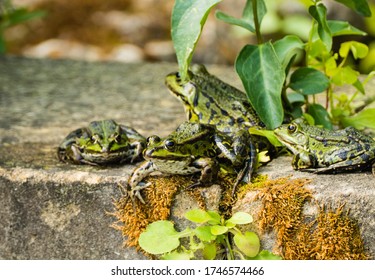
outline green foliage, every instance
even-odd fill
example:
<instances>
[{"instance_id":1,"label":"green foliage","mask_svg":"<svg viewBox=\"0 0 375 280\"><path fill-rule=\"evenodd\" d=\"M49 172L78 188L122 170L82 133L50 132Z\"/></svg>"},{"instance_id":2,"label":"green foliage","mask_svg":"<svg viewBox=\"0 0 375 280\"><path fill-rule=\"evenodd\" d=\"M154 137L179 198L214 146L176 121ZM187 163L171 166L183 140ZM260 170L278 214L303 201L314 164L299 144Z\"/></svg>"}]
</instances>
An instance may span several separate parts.
<instances>
[{"instance_id":1,"label":"green foliage","mask_svg":"<svg viewBox=\"0 0 375 280\"><path fill-rule=\"evenodd\" d=\"M10 0L0 2L0 54L5 53L6 49L6 43L4 37L4 31L8 28L22 23L30 20L44 16L46 12L40 11L29 11L25 8L14 8Z\"/></svg>"},{"instance_id":2,"label":"green foliage","mask_svg":"<svg viewBox=\"0 0 375 280\"><path fill-rule=\"evenodd\" d=\"M373 128L374 118L372 109L366 107L374 101L370 97L365 105L356 108L353 101L365 93L365 84L373 76L372 72L364 82L359 79L359 73L347 62L352 59L363 59L368 53L368 46L356 41L350 41L342 43L337 54L331 49L334 36L351 35L362 36L367 34L345 21L327 20L327 8L321 0L312 0L307 10L311 18L311 26L308 39L304 40L297 35L288 35L274 42L263 42L260 26L264 17L267 13L267 0L247 0L241 18L236 18L221 11L216 11L216 17L226 23L239 26L256 35L258 45L245 45L236 59L235 68L243 84L250 102L268 129L273 129L281 124L285 116L296 118L306 114L315 120L315 124L330 128L334 125L342 126L351 125L358 128ZM176 0L172 18L172 38L176 49L180 70L185 77L195 48L210 9L220 1L188 1ZM335 0L365 17L372 16L367 0ZM342 96L337 97L334 93L336 87L347 85L354 87L356 92L353 96L344 100ZM298 54L304 54L305 60L305 65L296 69L290 75L292 63ZM323 106L320 96L323 92L325 96ZM192 15L181 18L180 14ZM369 121L365 122L365 117L370 117Z\"/></svg>"},{"instance_id":3,"label":"green foliage","mask_svg":"<svg viewBox=\"0 0 375 280\"><path fill-rule=\"evenodd\" d=\"M194 50L200 36L202 28L204 25L210 10L216 4L222 0L189 1L180 0L176 0L175 3L172 14L172 23L171 21L172 28L171 33L178 61L180 74L182 79L186 79L188 67L191 61Z\"/></svg>"},{"instance_id":4,"label":"green foliage","mask_svg":"<svg viewBox=\"0 0 375 280\"><path fill-rule=\"evenodd\" d=\"M258 236L253 232L247 232L243 233L238 229L237 225L250 224L253 220L252 216L243 212L237 212L230 218L226 220L214 211L206 211L199 209L194 209L186 213L185 216L188 220L198 224L196 228L192 229L188 228L180 232L175 230L172 222L168 221L158 221L149 225L144 232L140 235L139 242L140 247L147 252L153 254L162 254L161 259L191 259L196 258L196 253L200 251L204 259L215 259L220 254L226 253L227 259L233 259L237 258L246 259L279 259L281 258L267 251L260 251L260 241ZM189 242L189 248L183 247L180 243L180 238L188 238ZM231 236L233 236L234 248L231 243Z\"/></svg>"}]
</instances>

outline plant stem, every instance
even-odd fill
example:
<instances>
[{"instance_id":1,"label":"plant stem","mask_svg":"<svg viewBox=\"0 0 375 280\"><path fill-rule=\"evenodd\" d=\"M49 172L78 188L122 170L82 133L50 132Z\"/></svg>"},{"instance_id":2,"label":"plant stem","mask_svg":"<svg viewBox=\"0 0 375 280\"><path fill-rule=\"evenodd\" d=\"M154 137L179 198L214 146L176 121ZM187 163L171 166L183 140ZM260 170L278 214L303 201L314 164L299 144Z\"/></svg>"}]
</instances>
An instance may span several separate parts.
<instances>
[{"instance_id":1,"label":"plant stem","mask_svg":"<svg viewBox=\"0 0 375 280\"><path fill-rule=\"evenodd\" d=\"M234 260L234 254L229 241L229 236L227 235L225 236L224 237L225 245L227 252L227 256L228 260Z\"/></svg>"},{"instance_id":2,"label":"plant stem","mask_svg":"<svg viewBox=\"0 0 375 280\"><path fill-rule=\"evenodd\" d=\"M255 28L257 39L258 45L262 44L263 42L262 37L260 31L260 25L258 15L257 8L258 0L252 0L253 15Z\"/></svg>"}]
</instances>

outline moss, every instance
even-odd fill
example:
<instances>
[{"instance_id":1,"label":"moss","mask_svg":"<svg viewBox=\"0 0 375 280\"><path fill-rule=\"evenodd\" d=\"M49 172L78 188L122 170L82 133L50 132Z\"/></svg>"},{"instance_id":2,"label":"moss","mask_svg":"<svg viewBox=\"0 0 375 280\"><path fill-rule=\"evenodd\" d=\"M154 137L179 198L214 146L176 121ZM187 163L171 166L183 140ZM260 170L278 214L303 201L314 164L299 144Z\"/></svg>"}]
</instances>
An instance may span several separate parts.
<instances>
[{"instance_id":1,"label":"moss","mask_svg":"<svg viewBox=\"0 0 375 280\"><path fill-rule=\"evenodd\" d=\"M335 209L321 206L316 217L308 217L303 214L303 208L306 202L310 201L314 204L313 193L304 186L311 181L304 179L291 179L288 177L275 180L269 180L265 181L258 186L260 190L255 199L261 200L262 206L258 215L258 224L261 231L272 230L276 231L276 246L275 250L285 259L294 260L339 260L345 259L352 260L360 260L367 259L370 257L365 253L363 243L358 226L354 220L349 216L349 212L344 212L343 204Z\"/></svg>"},{"instance_id":2,"label":"moss","mask_svg":"<svg viewBox=\"0 0 375 280\"><path fill-rule=\"evenodd\" d=\"M134 206L131 200L126 195L114 202L115 210L112 214L119 220L114 224L112 225L114 228L120 230L125 238L126 236L125 246L134 246L138 248L138 239L141 233L144 231L148 224L158 220L165 220L169 218L170 214L170 210L174 197L178 190L191 184L190 178L181 176L172 176L168 177L149 177L148 180L152 185L142 191L146 204L143 204L137 199ZM189 194L194 194L194 191L190 191Z\"/></svg>"}]
</instances>

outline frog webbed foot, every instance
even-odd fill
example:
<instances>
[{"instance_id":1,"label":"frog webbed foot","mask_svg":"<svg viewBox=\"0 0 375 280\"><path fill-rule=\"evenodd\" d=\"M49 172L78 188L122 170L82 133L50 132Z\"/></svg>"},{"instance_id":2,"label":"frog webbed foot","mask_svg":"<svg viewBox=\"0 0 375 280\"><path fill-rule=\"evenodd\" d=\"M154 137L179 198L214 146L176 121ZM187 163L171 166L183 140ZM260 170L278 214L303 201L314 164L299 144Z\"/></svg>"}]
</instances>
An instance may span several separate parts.
<instances>
[{"instance_id":1,"label":"frog webbed foot","mask_svg":"<svg viewBox=\"0 0 375 280\"><path fill-rule=\"evenodd\" d=\"M140 192L142 190L150 186L151 184L152 183L147 183L141 182L136 186L131 188L128 192L128 194L131 199L134 205L135 201L135 198L138 198L141 203L144 204L145 204L145 202Z\"/></svg>"}]
</instances>

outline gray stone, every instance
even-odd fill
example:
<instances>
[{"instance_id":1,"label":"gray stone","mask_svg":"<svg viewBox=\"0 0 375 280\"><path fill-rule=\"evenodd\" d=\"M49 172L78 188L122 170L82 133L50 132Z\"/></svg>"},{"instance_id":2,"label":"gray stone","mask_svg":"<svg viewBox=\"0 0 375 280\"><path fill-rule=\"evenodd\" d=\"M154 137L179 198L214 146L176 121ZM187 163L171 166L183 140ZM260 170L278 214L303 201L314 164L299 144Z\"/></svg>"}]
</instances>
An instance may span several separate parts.
<instances>
[{"instance_id":1,"label":"gray stone","mask_svg":"<svg viewBox=\"0 0 375 280\"><path fill-rule=\"evenodd\" d=\"M70 165L59 162L56 157L56 148L64 137L72 130L86 125L92 120L109 119L132 126L145 136L155 134L166 136L185 119L184 111L179 101L169 94L164 84L164 76L178 67L174 64L142 64L96 63L62 60L42 60L13 57L0 57L0 204L0 259L142 259L146 257L132 248L124 248L121 233L110 226L116 219L107 213L114 212L113 200L122 196L117 184L126 180L134 167L133 165L116 166L109 168ZM361 173L321 176L293 171L290 165L291 157L280 157L259 171L273 178L289 175L314 179L308 187L314 191L316 198L324 202L335 202L344 201L351 210L352 217L358 220L366 245L370 253L375 257L375 224L374 220L375 192L374 177L369 173ZM173 212L178 228L182 225L182 213L196 206L182 193L177 196ZM233 70L221 67L210 67L211 71L233 84L239 86L239 82ZM236 204L236 209L250 211L249 201L252 193ZM202 190L207 197L220 195L217 186ZM272 248L272 239L266 237L263 242L267 248Z\"/></svg>"}]
</instances>

